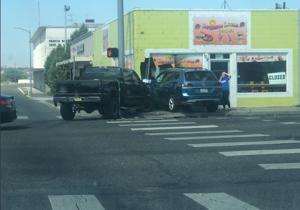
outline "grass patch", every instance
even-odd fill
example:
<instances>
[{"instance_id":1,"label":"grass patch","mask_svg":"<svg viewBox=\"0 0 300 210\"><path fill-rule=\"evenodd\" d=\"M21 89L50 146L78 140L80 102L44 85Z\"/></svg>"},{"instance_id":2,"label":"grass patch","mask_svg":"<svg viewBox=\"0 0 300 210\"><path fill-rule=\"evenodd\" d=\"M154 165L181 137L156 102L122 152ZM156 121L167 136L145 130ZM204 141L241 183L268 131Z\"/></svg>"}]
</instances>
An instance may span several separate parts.
<instances>
[{"instance_id":1,"label":"grass patch","mask_svg":"<svg viewBox=\"0 0 300 210\"><path fill-rule=\"evenodd\" d=\"M49 96L54 96L54 94L50 92L47 92L46 95Z\"/></svg>"}]
</instances>

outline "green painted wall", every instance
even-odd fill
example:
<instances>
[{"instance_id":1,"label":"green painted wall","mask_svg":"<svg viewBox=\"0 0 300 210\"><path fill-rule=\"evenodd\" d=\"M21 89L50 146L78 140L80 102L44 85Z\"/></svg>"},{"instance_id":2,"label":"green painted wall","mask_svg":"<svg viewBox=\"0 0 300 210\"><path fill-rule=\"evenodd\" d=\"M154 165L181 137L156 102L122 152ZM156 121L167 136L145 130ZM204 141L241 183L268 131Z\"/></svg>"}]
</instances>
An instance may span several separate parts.
<instances>
[{"instance_id":1,"label":"green painted wall","mask_svg":"<svg viewBox=\"0 0 300 210\"><path fill-rule=\"evenodd\" d=\"M103 49L102 44L103 46L102 33L102 28L99 28L93 32L94 46L94 62L93 66L111 66L112 64L112 58L108 58L106 54L104 56L103 53ZM133 15L134 14L130 13L124 16L124 46L125 50L128 50L133 49ZM116 48L118 47L118 24L117 20L114 21L110 23L109 24L109 47Z\"/></svg>"},{"instance_id":2,"label":"green painted wall","mask_svg":"<svg viewBox=\"0 0 300 210\"><path fill-rule=\"evenodd\" d=\"M251 14L251 44L252 49L268 48L272 48L276 49L281 48L293 48L293 97L255 98L237 98L237 107L261 107L284 106L290 106L297 105L299 100L298 99L299 92L298 87L298 77L299 72L298 70L299 34L298 16L298 12L292 12L280 11L276 12L272 11L264 11L260 12L253 11Z\"/></svg>"}]
</instances>

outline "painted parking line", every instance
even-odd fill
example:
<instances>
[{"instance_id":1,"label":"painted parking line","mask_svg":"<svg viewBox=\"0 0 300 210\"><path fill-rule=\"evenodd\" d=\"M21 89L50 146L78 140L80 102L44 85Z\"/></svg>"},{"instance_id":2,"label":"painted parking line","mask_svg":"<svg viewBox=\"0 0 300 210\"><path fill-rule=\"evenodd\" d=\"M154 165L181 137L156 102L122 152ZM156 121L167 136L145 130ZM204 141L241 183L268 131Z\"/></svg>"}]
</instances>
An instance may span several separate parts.
<instances>
[{"instance_id":1,"label":"painted parking line","mask_svg":"<svg viewBox=\"0 0 300 210\"><path fill-rule=\"evenodd\" d=\"M142 120L126 121L119 120L118 122L118 120L114 121L107 121L107 123L146 123L150 122L148 123L161 122L174 122L179 121L175 119L172 119L168 120Z\"/></svg>"},{"instance_id":2,"label":"painted parking line","mask_svg":"<svg viewBox=\"0 0 300 210\"><path fill-rule=\"evenodd\" d=\"M49 199L52 207L52 210L75 210L79 209L86 210L105 210L104 208L98 200L94 195L55 195L51 196L48 196Z\"/></svg>"},{"instance_id":3,"label":"painted parking line","mask_svg":"<svg viewBox=\"0 0 300 210\"><path fill-rule=\"evenodd\" d=\"M283 169L300 169L300 163L275 163L273 164L258 164L258 165L267 170Z\"/></svg>"},{"instance_id":4,"label":"painted parking line","mask_svg":"<svg viewBox=\"0 0 300 210\"><path fill-rule=\"evenodd\" d=\"M280 149L278 150L253 150L237 151L219 152L221 154L225 156L240 156L257 155L270 155L287 154L295 154L300 153L300 149Z\"/></svg>"},{"instance_id":5,"label":"painted parking line","mask_svg":"<svg viewBox=\"0 0 300 210\"><path fill-rule=\"evenodd\" d=\"M256 145L270 145L281 144L285 144L300 143L300 141L290 140L276 140L274 141L265 141L247 142L235 142L217 143L212 143L194 144L188 144L189 146L196 147L221 147L238 146Z\"/></svg>"},{"instance_id":6,"label":"painted parking line","mask_svg":"<svg viewBox=\"0 0 300 210\"><path fill-rule=\"evenodd\" d=\"M223 138L221 139L228 138L241 138L258 137L264 137L269 136L271 135L259 134L247 134L243 135L230 135L214 136L209 136L193 137L178 137L170 138L166 138L164 139L171 140L192 140L209 139L219 139Z\"/></svg>"},{"instance_id":7,"label":"painted parking line","mask_svg":"<svg viewBox=\"0 0 300 210\"><path fill-rule=\"evenodd\" d=\"M184 135L201 134L209 134L214 133L212 134L219 133L229 133L242 132L244 131L236 130L220 130L218 131L203 131L187 132L174 132L158 133L145 133L145 135L155 136L168 135Z\"/></svg>"},{"instance_id":8,"label":"painted parking line","mask_svg":"<svg viewBox=\"0 0 300 210\"><path fill-rule=\"evenodd\" d=\"M198 124L195 122L178 122L176 123L155 123L139 124L121 124L118 126L153 126L168 125L179 125L194 124Z\"/></svg>"},{"instance_id":9,"label":"painted parking line","mask_svg":"<svg viewBox=\"0 0 300 210\"><path fill-rule=\"evenodd\" d=\"M27 120L28 118L28 116L17 116L17 120Z\"/></svg>"},{"instance_id":10,"label":"painted parking line","mask_svg":"<svg viewBox=\"0 0 300 210\"><path fill-rule=\"evenodd\" d=\"M244 202L236 198L225 193L204 193L206 194L198 193L185 193L184 195L192 199L209 210L246 210L244 209L251 210L259 210L259 209Z\"/></svg>"},{"instance_id":11,"label":"painted parking line","mask_svg":"<svg viewBox=\"0 0 300 210\"><path fill-rule=\"evenodd\" d=\"M169 127L159 127L143 128L131 128L132 131L136 131L153 130L169 130L186 129L190 129L207 128L215 128L219 126L216 125L204 125L200 126L185 126Z\"/></svg>"}]
</instances>

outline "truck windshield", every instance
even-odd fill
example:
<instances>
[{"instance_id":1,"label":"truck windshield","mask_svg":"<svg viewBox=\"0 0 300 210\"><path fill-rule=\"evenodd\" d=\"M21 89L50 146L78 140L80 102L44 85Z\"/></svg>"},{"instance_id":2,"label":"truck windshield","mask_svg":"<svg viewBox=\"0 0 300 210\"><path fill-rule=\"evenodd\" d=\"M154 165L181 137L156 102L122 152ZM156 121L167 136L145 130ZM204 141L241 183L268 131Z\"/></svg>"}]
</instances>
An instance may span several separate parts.
<instances>
[{"instance_id":1,"label":"truck windshield","mask_svg":"<svg viewBox=\"0 0 300 210\"><path fill-rule=\"evenodd\" d=\"M83 74L82 77L95 78L111 79L115 79L121 77L121 70L120 72L119 68L104 68L94 67L90 67L86 69Z\"/></svg>"}]
</instances>

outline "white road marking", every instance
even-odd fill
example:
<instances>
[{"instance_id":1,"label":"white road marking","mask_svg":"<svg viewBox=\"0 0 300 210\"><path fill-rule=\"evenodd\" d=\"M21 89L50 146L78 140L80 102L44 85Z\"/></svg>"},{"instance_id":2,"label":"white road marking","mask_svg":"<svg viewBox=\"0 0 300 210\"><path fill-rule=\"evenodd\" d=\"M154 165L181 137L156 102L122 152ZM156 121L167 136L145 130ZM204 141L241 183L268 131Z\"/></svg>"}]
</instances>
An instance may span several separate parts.
<instances>
[{"instance_id":1,"label":"white road marking","mask_svg":"<svg viewBox=\"0 0 300 210\"><path fill-rule=\"evenodd\" d=\"M260 117L245 117L245 119L260 119Z\"/></svg>"},{"instance_id":2,"label":"white road marking","mask_svg":"<svg viewBox=\"0 0 300 210\"><path fill-rule=\"evenodd\" d=\"M280 169L300 169L300 163L278 163L274 164L257 164L267 170Z\"/></svg>"},{"instance_id":3,"label":"white road marking","mask_svg":"<svg viewBox=\"0 0 300 210\"><path fill-rule=\"evenodd\" d=\"M35 99L35 100L40 101L53 101L53 98L45 97L38 97L36 98Z\"/></svg>"},{"instance_id":4,"label":"white road marking","mask_svg":"<svg viewBox=\"0 0 300 210\"><path fill-rule=\"evenodd\" d=\"M184 195L192 199L209 210L243 210L247 209L248 210L259 210L259 209L246 203L241 201L236 198L225 193L208 193L204 194L200 193L185 193Z\"/></svg>"},{"instance_id":5,"label":"white road marking","mask_svg":"<svg viewBox=\"0 0 300 210\"><path fill-rule=\"evenodd\" d=\"M215 138L219 139L224 138L222 139L227 138L239 138L256 137L262 137L269 136L271 135L257 134L247 134L243 135L230 135L214 136L209 136L193 137L178 137L170 138L166 138L164 139L171 140L192 140L209 139L215 139Z\"/></svg>"},{"instance_id":6,"label":"white road marking","mask_svg":"<svg viewBox=\"0 0 300 210\"><path fill-rule=\"evenodd\" d=\"M218 117L220 118L215 118L218 119L228 119L228 117Z\"/></svg>"},{"instance_id":7,"label":"white road marking","mask_svg":"<svg viewBox=\"0 0 300 210\"><path fill-rule=\"evenodd\" d=\"M203 131L187 132L175 132L159 133L145 133L145 135L155 136L168 135L183 135L198 134L202 134L219 133L231 133L238 132L242 132L244 131L236 130L222 130L218 131Z\"/></svg>"},{"instance_id":8,"label":"white road marking","mask_svg":"<svg viewBox=\"0 0 300 210\"><path fill-rule=\"evenodd\" d=\"M21 94L25 94L23 90L19 87L18 89L23 93Z\"/></svg>"},{"instance_id":9,"label":"white road marking","mask_svg":"<svg viewBox=\"0 0 300 210\"><path fill-rule=\"evenodd\" d=\"M28 116L17 116L17 120L23 120L28 119Z\"/></svg>"},{"instance_id":10,"label":"white road marking","mask_svg":"<svg viewBox=\"0 0 300 210\"><path fill-rule=\"evenodd\" d=\"M77 209L86 210L105 210L104 208L98 200L94 195L55 195L53 196L48 196L49 199L53 210L79 210Z\"/></svg>"},{"instance_id":11,"label":"white road marking","mask_svg":"<svg viewBox=\"0 0 300 210\"><path fill-rule=\"evenodd\" d=\"M149 130L169 130L186 129L190 129L207 128L214 128L219 126L213 125L204 125L202 126L186 126L170 127L159 127L143 128L131 128L132 131L136 131Z\"/></svg>"},{"instance_id":12,"label":"white road marking","mask_svg":"<svg viewBox=\"0 0 300 210\"><path fill-rule=\"evenodd\" d=\"M276 120L261 120L267 122L275 121Z\"/></svg>"},{"instance_id":13,"label":"white road marking","mask_svg":"<svg viewBox=\"0 0 300 210\"><path fill-rule=\"evenodd\" d=\"M193 124L198 124L195 122L178 122L174 123L156 123L140 124L121 124L118 126L154 126L167 125L171 125L169 126L174 125L178 125Z\"/></svg>"},{"instance_id":14,"label":"white road marking","mask_svg":"<svg viewBox=\"0 0 300 210\"><path fill-rule=\"evenodd\" d=\"M175 119L171 119L169 120L141 120L127 121L123 121L119 120L118 122L118 120L114 121L107 121L107 123L146 123L151 122L149 123L156 122L174 122L179 121Z\"/></svg>"},{"instance_id":15,"label":"white road marking","mask_svg":"<svg viewBox=\"0 0 300 210\"><path fill-rule=\"evenodd\" d=\"M273 141L264 141L246 142L235 142L217 143L212 143L194 144L188 144L189 146L196 147L219 147L236 146L254 145L265 145L282 144L287 144L296 143L300 143L300 141L290 140L277 140Z\"/></svg>"},{"instance_id":16,"label":"white road marking","mask_svg":"<svg viewBox=\"0 0 300 210\"><path fill-rule=\"evenodd\" d=\"M300 153L300 149L281 149L279 150L252 150L238 151L220 152L219 153L225 156L239 156L256 155L262 155L285 154L295 154Z\"/></svg>"},{"instance_id":17,"label":"white road marking","mask_svg":"<svg viewBox=\"0 0 300 210\"><path fill-rule=\"evenodd\" d=\"M62 119L62 117L60 116L56 116L57 118Z\"/></svg>"},{"instance_id":18,"label":"white road marking","mask_svg":"<svg viewBox=\"0 0 300 210\"><path fill-rule=\"evenodd\" d=\"M295 124L300 124L300 122L282 122L279 124L288 124L286 125Z\"/></svg>"}]
</instances>

